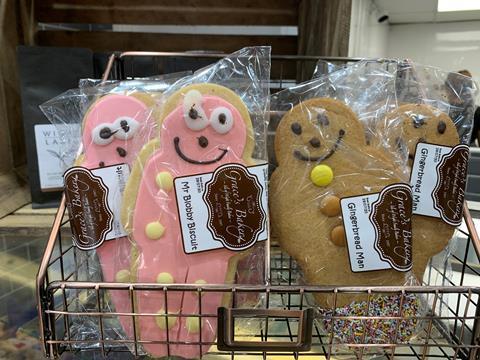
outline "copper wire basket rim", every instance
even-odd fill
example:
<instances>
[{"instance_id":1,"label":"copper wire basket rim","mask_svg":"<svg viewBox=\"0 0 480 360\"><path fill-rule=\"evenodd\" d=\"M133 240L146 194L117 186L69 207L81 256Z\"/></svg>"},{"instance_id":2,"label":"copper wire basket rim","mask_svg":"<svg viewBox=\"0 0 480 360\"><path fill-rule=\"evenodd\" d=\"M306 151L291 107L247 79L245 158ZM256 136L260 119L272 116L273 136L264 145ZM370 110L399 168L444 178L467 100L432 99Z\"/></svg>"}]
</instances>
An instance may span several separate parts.
<instances>
[{"instance_id":1,"label":"copper wire basket rim","mask_svg":"<svg viewBox=\"0 0 480 360\"><path fill-rule=\"evenodd\" d=\"M64 225L65 199L63 194L58 208L39 268L36 279L36 291L41 339L44 344L45 355L56 356L56 350L51 346L72 343L85 343L89 341L80 340L50 339L51 316L57 314L71 314L71 312L48 309L47 301L54 301L52 294L61 289L65 295L65 290L100 290L127 290L131 292L139 290L175 291L222 292L241 293L245 292L273 294L294 294L327 293L335 297L344 293L358 293L370 295L385 294L393 294L400 295L402 299L408 294L435 294L435 300L440 293L464 295L469 300L465 306L465 316L458 315L459 311L453 317L445 317L433 315L424 319L430 321L429 331L430 333L433 318L438 319L466 320L470 319L479 320L480 304L476 304L477 316L467 316L466 311L473 295L480 295L480 286L336 286L314 285L272 285L268 283L264 285L204 284L206 285L186 284L126 283L71 281L53 281L47 282L47 273L60 229ZM130 56L171 56L216 58L226 56L224 54L172 53L146 52L126 52L111 54L102 80L107 79L115 61ZM466 202L465 201L463 215L468 232L461 231L469 236L478 258L480 258L480 240ZM329 61L352 61L369 60L360 58L304 56L277 56L273 55L271 59L292 60L316 60L321 59ZM362 348L375 347L395 348L410 345L399 343L391 344L344 344L349 346ZM474 344L442 344L442 346L459 349L461 348L479 350L478 338ZM362 317L330 315L328 319L346 319L375 320L377 317L367 316ZM137 344L152 343L163 343L140 340L136 338L131 340L122 340L117 343L131 343L135 345L135 354L137 354ZM104 338L102 333L101 348L105 353L105 345L111 341ZM439 346L428 342L420 345L426 347ZM99 317L112 315L116 313L104 313L99 312ZM134 317L143 315L136 313L129 313L125 315ZM62 251L56 260L62 260ZM321 346L330 347L329 356L332 343ZM410 319L402 315L400 319L406 320ZM474 336L479 336L478 326ZM464 327L459 340L462 341ZM101 340L92 340L92 343L97 343ZM302 302L299 307L307 307ZM394 316L392 321L400 318ZM411 320L419 320L419 316ZM385 320L387 317L379 317ZM245 353L239 350L239 354Z\"/></svg>"}]
</instances>

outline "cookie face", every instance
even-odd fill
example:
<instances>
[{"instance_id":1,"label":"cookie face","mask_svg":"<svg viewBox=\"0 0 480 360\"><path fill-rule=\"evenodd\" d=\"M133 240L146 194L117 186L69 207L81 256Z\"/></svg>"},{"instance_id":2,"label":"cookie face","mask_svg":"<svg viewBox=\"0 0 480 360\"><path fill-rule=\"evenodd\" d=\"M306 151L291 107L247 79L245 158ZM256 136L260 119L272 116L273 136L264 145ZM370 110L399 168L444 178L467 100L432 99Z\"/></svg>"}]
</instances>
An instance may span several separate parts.
<instances>
[{"instance_id":1,"label":"cookie face","mask_svg":"<svg viewBox=\"0 0 480 360\"><path fill-rule=\"evenodd\" d=\"M459 137L454 123L446 114L428 105L414 104L407 104L401 106L396 110L388 114L386 118L386 125L393 128L392 132L397 132L397 136L391 136L391 140L395 142L395 146L402 152L408 153L409 163L411 165L414 158L416 146L418 142L424 142L449 146L453 146L459 143Z\"/></svg>"},{"instance_id":2,"label":"cookie face","mask_svg":"<svg viewBox=\"0 0 480 360\"><path fill-rule=\"evenodd\" d=\"M275 151L279 164L297 161L308 163L320 163L334 156L339 147L345 147L358 148L366 145L361 124L357 121L350 121L356 117L350 109L331 99L315 99L304 102L295 107L284 116L277 128L275 140Z\"/></svg>"},{"instance_id":3,"label":"cookie face","mask_svg":"<svg viewBox=\"0 0 480 360\"><path fill-rule=\"evenodd\" d=\"M272 174L269 194L272 231L272 238L277 240L283 249L297 261L301 268L308 284L337 286L342 285L403 285L405 280L405 274L392 269L379 271L355 273L351 271L339 203L341 198L356 195L381 191L387 185L402 181L393 165L387 161L382 154L371 149L366 144L363 127L358 119L347 106L333 99L316 98L303 102L284 115L278 127L275 139L275 150L279 165ZM361 298L350 294L341 294L335 301L331 295L317 294L316 299L321 307L343 306Z\"/></svg>"},{"instance_id":4,"label":"cookie face","mask_svg":"<svg viewBox=\"0 0 480 360\"><path fill-rule=\"evenodd\" d=\"M204 96L197 90L192 90L185 95L183 103L167 116L163 122L161 127L160 142L170 147L170 151L186 163L195 166L213 165L224 162L225 157L230 157L229 153L240 157L244 154L247 136L246 125L239 112L234 106L223 99L213 96Z\"/></svg>"},{"instance_id":5,"label":"cookie face","mask_svg":"<svg viewBox=\"0 0 480 360\"><path fill-rule=\"evenodd\" d=\"M108 95L103 97L94 104L88 112L84 120L84 126L82 139L84 147L85 161L91 167L101 167L121 163L131 164L136 157L138 151L142 144L136 138L137 134L142 128L145 122L149 117L149 111L146 104L132 96L120 95Z\"/></svg>"}]
</instances>

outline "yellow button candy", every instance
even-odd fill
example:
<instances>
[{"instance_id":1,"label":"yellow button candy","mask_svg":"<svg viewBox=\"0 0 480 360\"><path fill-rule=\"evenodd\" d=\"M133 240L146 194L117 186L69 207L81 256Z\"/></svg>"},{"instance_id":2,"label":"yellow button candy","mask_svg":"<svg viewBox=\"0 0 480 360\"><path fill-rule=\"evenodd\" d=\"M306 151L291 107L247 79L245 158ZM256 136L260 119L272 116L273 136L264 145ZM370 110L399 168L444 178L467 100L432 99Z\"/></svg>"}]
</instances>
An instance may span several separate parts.
<instances>
[{"instance_id":1,"label":"yellow button candy","mask_svg":"<svg viewBox=\"0 0 480 360\"><path fill-rule=\"evenodd\" d=\"M131 281L130 280L130 271L126 269L124 269L119 271L118 271L115 276L116 283L117 282L123 283Z\"/></svg>"},{"instance_id":2,"label":"yellow button candy","mask_svg":"<svg viewBox=\"0 0 480 360\"><path fill-rule=\"evenodd\" d=\"M156 181L157 186L161 189L166 191L170 191L173 187L173 179L172 175L169 172L165 171L164 172L160 172L157 174L155 179Z\"/></svg>"},{"instance_id":3,"label":"yellow button candy","mask_svg":"<svg viewBox=\"0 0 480 360\"><path fill-rule=\"evenodd\" d=\"M326 186L328 185L332 182L333 178L333 172L331 168L327 165L316 165L312 170L310 176L310 178L314 185L319 186Z\"/></svg>"},{"instance_id":4,"label":"yellow button candy","mask_svg":"<svg viewBox=\"0 0 480 360\"><path fill-rule=\"evenodd\" d=\"M166 330L167 328L167 317L165 316L156 316L155 319L156 325L162 330ZM168 329L170 329L175 326L175 325L177 321L177 317L168 317ZM157 312L157 314L161 315L165 315L165 311L166 310L162 309Z\"/></svg>"},{"instance_id":5,"label":"yellow button candy","mask_svg":"<svg viewBox=\"0 0 480 360\"><path fill-rule=\"evenodd\" d=\"M208 282L203 279L199 279L195 281L195 284L199 285L203 285L208 284L206 283ZM204 293L204 292L199 293L201 294L202 297Z\"/></svg>"},{"instance_id":6,"label":"yellow button candy","mask_svg":"<svg viewBox=\"0 0 480 360\"><path fill-rule=\"evenodd\" d=\"M198 333L200 328L199 319L200 318L194 317L188 317L186 320L186 326L188 333L192 334L193 333Z\"/></svg>"},{"instance_id":7,"label":"yellow button candy","mask_svg":"<svg viewBox=\"0 0 480 360\"><path fill-rule=\"evenodd\" d=\"M156 279L157 283L162 284L170 284L174 283L174 281L173 277L170 273L166 272L162 272L160 273L159 273Z\"/></svg>"},{"instance_id":8,"label":"yellow button candy","mask_svg":"<svg viewBox=\"0 0 480 360\"><path fill-rule=\"evenodd\" d=\"M148 238L154 240L158 239L164 235L165 230L164 226L157 221L153 222L151 222L146 225L145 232Z\"/></svg>"}]
</instances>

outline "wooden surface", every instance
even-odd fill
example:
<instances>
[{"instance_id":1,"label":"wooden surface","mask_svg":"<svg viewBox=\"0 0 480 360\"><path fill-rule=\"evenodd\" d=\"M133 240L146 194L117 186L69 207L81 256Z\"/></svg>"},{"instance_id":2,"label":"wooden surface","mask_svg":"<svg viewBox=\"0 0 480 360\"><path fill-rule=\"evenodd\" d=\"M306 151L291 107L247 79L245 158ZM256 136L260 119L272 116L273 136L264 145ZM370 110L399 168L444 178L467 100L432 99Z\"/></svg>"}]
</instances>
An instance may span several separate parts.
<instances>
[{"instance_id":1,"label":"wooden surface","mask_svg":"<svg viewBox=\"0 0 480 360\"><path fill-rule=\"evenodd\" d=\"M36 38L38 45L51 46L66 46L90 48L95 51L135 50L152 51L173 51L208 50L229 53L246 46L265 45L271 45L273 54L295 54L297 49L297 40L295 36L270 36L234 35L209 35L185 34L140 33L97 31L39 31Z\"/></svg>"},{"instance_id":2,"label":"wooden surface","mask_svg":"<svg viewBox=\"0 0 480 360\"><path fill-rule=\"evenodd\" d=\"M31 9L31 0L2 0L0 4L0 117L0 160L0 173L25 164L26 160L25 144L21 111L21 107L16 56L16 47L21 44L30 44L32 39L31 34L32 28L30 18L29 9Z\"/></svg>"},{"instance_id":3,"label":"wooden surface","mask_svg":"<svg viewBox=\"0 0 480 360\"><path fill-rule=\"evenodd\" d=\"M339 0L335 1L325 0L301 0L299 8L298 33L298 54L303 55L348 56L349 35L351 14L351 4L352 0ZM303 64L299 66L297 80L300 82L311 78L313 71L313 64Z\"/></svg>"},{"instance_id":4,"label":"wooden surface","mask_svg":"<svg viewBox=\"0 0 480 360\"><path fill-rule=\"evenodd\" d=\"M23 206L0 220L0 235L16 235L16 234L32 236L42 236L47 240L57 209L33 209L30 203Z\"/></svg>"},{"instance_id":5,"label":"wooden surface","mask_svg":"<svg viewBox=\"0 0 480 360\"><path fill-rule=\"evenodd\" d=\"M195 25L297 25L297 0L237 0L233 1L217 0L184 0L180 1L162 0L57 0L42 0L36 2L36 17L39 22L52 23L119 24Z\"/></svg>"},{"instance_id":6,"label":"wooden surface","mask_svg":"<svg viewBox=\"0 0 480 360\"><path fill-rule=\"evenodd\" d=\"M28 186L24 183L20 182L17 176L12 173L0 175L0 219L18 209L31 201L30 198L30 192Z\"/></svg>"}]
</instances>

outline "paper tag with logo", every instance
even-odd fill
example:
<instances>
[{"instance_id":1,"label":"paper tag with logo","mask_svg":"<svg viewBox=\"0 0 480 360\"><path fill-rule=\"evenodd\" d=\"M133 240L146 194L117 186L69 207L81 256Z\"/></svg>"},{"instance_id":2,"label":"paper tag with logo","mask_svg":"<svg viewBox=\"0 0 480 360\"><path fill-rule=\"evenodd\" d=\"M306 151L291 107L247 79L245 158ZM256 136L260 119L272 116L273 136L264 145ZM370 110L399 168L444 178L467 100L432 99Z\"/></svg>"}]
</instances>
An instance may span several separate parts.
<instances>
[{"instance_id":1,"label":"paper tag with logo","mask_svg":"<svg viewBox=\"0 0 480 360\"><path fill-rule=\"evenodd\" d=\"M77 247L83 250L90 250L98 247L105 241L123 237L127 235L120 221L120 213L122 197L126 182L130 174L128 165L120 164L91 170L81 167L73 167L64 173L64 183L66 202L69 213L74 242Z\"/></svg>"},{"instance_id":2,"label":"paper tag with logo","mask_svg":"<svg viewBox=\"0 0 480 360\"><path fill-rule=\"evenodd\" d=\"M257 242L266 240L268 236L268 203L267 192L268 164L247 167L233 163L221 166L212 173L201 174L176 178L174 183L185 254L194 253L222 248L226 248L235 251L241 251L249 248Z\"/></svg>"},{"instance_id":3,"label":"paper tag with logo","mask_svg":"<svg viewBox=\"0 0 480 360\"><path fill-rule=\"evenodd\" d=\"M450 147L426 143L418 143L416 149L411 175L410 181L413 193L413 213L415 214L438 218L451 225L456 226L460 225L462 221L463 205L464 201L469 155L469 149L467 145L460 144L454 147Z\"/></svg>"},{"instance_id":4,"label":"paper tag with logo","mask_svg":"<svg viewBox=\"0 0 480 360\"><path fill-rule=\"evenodd\" d=\"M399 183L387 186L379 193L375 193L349 197L341 199L341 205L343 220L346 236L350 263L352 272L361 272L386 269L393 269L403 272L412 269L412 234L411 229L412 207L412 194L410 185Z\"/></svg>"}]
</instances>

